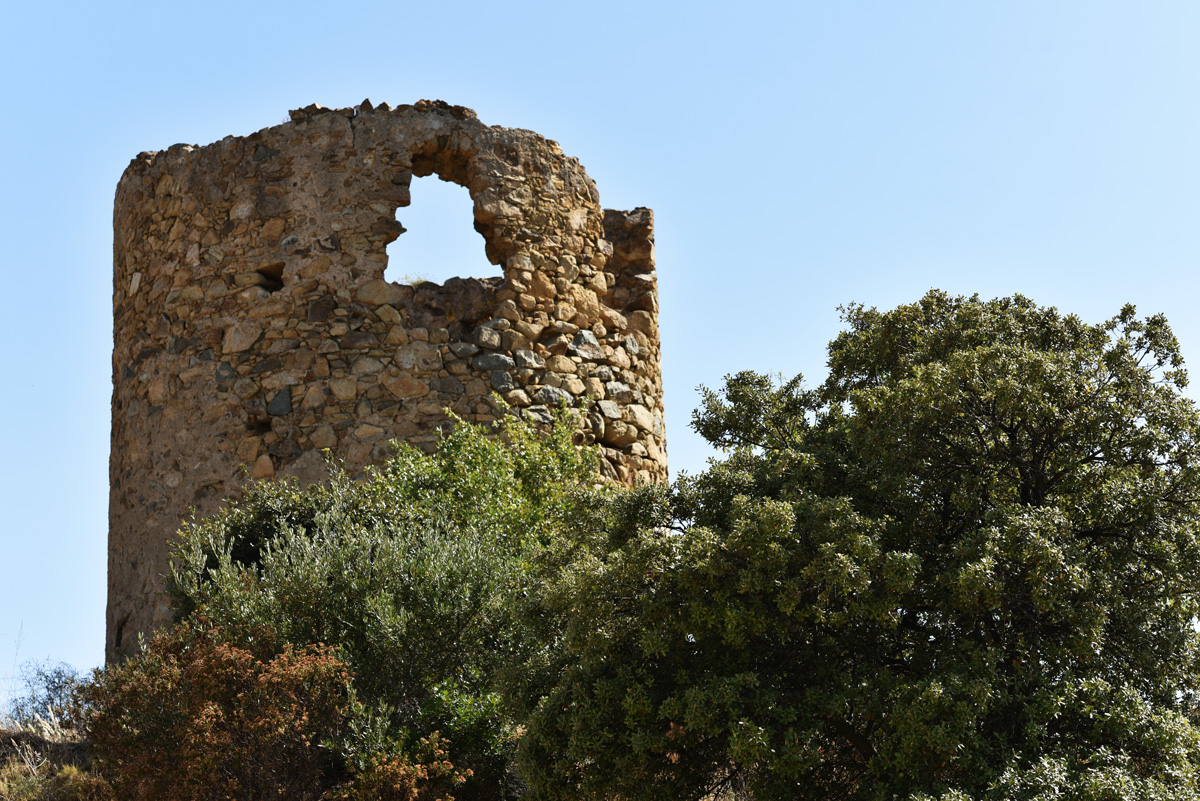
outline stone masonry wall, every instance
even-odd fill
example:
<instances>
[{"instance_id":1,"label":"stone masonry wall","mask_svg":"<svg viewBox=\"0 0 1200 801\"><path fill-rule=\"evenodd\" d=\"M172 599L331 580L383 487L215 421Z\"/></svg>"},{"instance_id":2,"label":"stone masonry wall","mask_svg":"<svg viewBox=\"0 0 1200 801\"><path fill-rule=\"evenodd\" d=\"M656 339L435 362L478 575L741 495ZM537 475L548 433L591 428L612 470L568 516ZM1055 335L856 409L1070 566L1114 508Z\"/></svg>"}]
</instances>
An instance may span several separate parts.
<instances>
[{"instance_id":1,"label":"stone masonry wall","mask_svg":"<svg viewBox=\"0 0 1200 801\"><path fill-rule=\"evenodd\" d=\"M114 220L114 333L107 657L112 660L135 649L137 636L169 621L163 586L169 540L192 508L204 516L238 495L247 472L257 478L287 475L308 483L325 477L322 449L328 449L352 471L385 460L394 437L432 450L447 408L468 421L494 421L493 392L536 421L548 421L552 406L592 402L578 438L601 448L603 475L620 483L666 480L652 212L601 210L597 189L576 160L564 156L557 144L529 131L484 126L471 110L431 101L393 108L365 103L353 109L304 108L284 124L202 147L179 145L135 158L118 183ZM487 259L503 267L503 277L405 285L383 281L387 245L403 232L395 210L408 205L411 178L433 174L466 187L474 202L474 229L483 235Z\"/></svg>"}]
</instances>

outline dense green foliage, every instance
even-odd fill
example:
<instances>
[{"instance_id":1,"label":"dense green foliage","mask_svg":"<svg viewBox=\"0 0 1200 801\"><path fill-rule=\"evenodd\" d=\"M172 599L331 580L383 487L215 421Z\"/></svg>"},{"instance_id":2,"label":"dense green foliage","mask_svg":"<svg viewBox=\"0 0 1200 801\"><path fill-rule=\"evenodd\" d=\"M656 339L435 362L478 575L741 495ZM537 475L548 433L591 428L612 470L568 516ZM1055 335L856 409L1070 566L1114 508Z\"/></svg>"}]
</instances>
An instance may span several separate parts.
<instances>
[{"instance_id":1,"label":"dense green foliage","mask_svg":"<svg viewBox=\"0 0 1200 801\"><path fill-rule=\"evenodd\" d=\"M853 305L844 313L848 328L829 346L829 378L817 388L743 372L705 395L692 424L725 455L672 487L594 490L595 458L571 445L572 422L564 416L547 436L511 418L494 431L459 423L431 456L402 446L391 461L356 481L334 469L326 486L259 483L237 508L184 526L172 560L178 627L84 690L85 715L104 773L122 790L148 797L178 789L156 784L163 757L182 759L182 785L218 774L225 789L337 799L449 797L468 799L844 799L848 801L1095 801L1200 799L1197 671L1200 654L1199 415L1181 392L1186 382L1176 342L1162 318L1137 319L1131 307L1098 326L1015 297L986 302L934 293L888 313Z\"/></svg>"},{"instance_id":2,"label":"dense green foliage","mask_svg":"<svg viewBox=\"0 0 1200 801\"><path fill-rule=\"evenodd\" d=\"M754 799L1193 799L1200 756L1194 713L1200 544L1198 537L1197 413L1180 392L1185 382L1176 342L1162 318L1137 319L1130 307L1102 325L1090 325L1017 297L986 302L934 293L887 313L855 306L844 313L848 328L829 346L829 379L816 390L747 373L729 378L722 393L706 392L694 427L729 454L703 474L681 479L672 493L644 488L582 518L562 548L573 555L528 611L556 638L511 685L514 702L528 717L519 765L542 798L700 799L710 792L748 793Z\"/></svg>"},{"instance_id":3,"label":"dense green foliage","mask_svg":"<svg viewBox=\"0 0 1200 801\"><path fill-rule=\"evenodd\" d=\"M594 457L571 445L574 422L564 416L547 436L510 417L495 436L478 426L457 424L431 457L402 445L388 463L356 482L335 469L328 484L302 489L285 481L252 487L239 507L184 527L173 556L176 609L195 625L217 625L234 632L268 628L282 644L336 646L352 672L359 708L355 716L359 742L346 744L354 770L418 747L419 740L438 733L447 740L455 765L474 776L454 794L460 798L503 798L522 792L509 767L515 731L500 713L495 684L501 666L522 662L522 639L512 619L513 597L529 585L537 553L561 534L576 492L595 476Z\"/></svg>"}]
</instances>

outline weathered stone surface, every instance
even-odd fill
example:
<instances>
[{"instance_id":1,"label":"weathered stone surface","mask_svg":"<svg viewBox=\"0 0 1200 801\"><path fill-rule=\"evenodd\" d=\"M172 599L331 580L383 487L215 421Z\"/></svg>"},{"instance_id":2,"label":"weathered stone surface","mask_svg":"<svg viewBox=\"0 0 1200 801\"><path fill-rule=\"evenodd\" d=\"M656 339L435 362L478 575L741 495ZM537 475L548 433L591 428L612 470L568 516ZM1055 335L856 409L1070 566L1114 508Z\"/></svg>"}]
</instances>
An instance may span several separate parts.
<instances>
[{"instance_id":1,"label":"weathered stone surface","mask_svg":"<svg viewBox=\"0 0 1200 801\"><path fill-rule=\"evenodd\" d=\"M536 421L548 422L556 405L598 398L582 440L602 442L601 474L607 481L666 480L651 211L604 211L594 184L576 161L536 133L484 125L467 109L424 101L412 106L325 110L313 106L291 113L289 123L207 145L139 154L120 179L114 213L114 334L107 656L114 659L136 647L137 637L169 619L161 579L167 568L167 543L192 506L202 516L239 497L247 467L253 477L292 476L305 483L324 479L324 460L315 452L326 448L353 473L386 456L388 437L431 444L448 407L468 420L494 420L493 391ZM395 211L409 203L411 176L433 174L471 188L475 218L463 221L465 236L483 235L487 259L503 267L503 277L406 286L385 281L386 245L404 232Z\"/></svg>"},{"instance_id":2,"label":"weathered stone surface","mask_svg":"<svg viewBox=\"0 0 1200 801\"><path fill-rule=\"evenodd\" d=\"M604 443L615 447L625 447L637 441L638 437L638 432L635 426L618 421L614 421L606 424L606 428L603 440Z\"/></svg>"},{"instance_id":3,"label":"weathered stone surface","mask_svg":"<svg viewBox=\"0 0 1200 801\"><path fill-rule=\"evenodd\" d=\"M330 389L336 398L341 401L353 401L357 396L357 380L353 378L338 378L330 380L329 385Z\"/></svg>"},{"instance_id":4,"label":"weathered stone surface","mask_svg":"<svg viewBox=\"0 0 1200 801\"><path fill-rule=\"evenodd\" d=\"M474 369L487 371L508 370L512 369L516 366L513 358L505 354L499 353L487 353L475 357L473 361Z\"/></svg>"},{"instance_id":5,"label":"weathered stone surface","mask_svg":"<svg viewBox=\"0 0 1200 801\"><path fill-rule=\"evenodd\" d=\"M500 347L502 343L500 332L491 328L481 327L476 334L476 343L481 347L491 349L495 349Z\"/></svg>"},{"instance_id":6,"label":"weathered stone surface","mask_svg":"<svg viewBox=\"0 0 1200 801\"><path fill-rule=\"evenodd\" d=\"M229 326L225 331L222 346L223 353L240 353L250 348L262 336L263 328L257 324L246 322L240 322Z\"/></svg>"},{"instance_id":7,"label":"weathered stone surface","mask_svg":"<svg viewBox=\"0 0 1200 801\"><path fill-rule=\"evenodd\" d=\"M329 297L324 297L316 300L309 304L307 311L307 322L322 322L326 321L336 308L337 304L336 299Z\"/></svg>"},{"instance_id":8,"label":"weathered stone surface","mask_svg":"<svg viewBox=\"0 0 1200 801\"><path fill-rule=\"evenodd\" d=\"M654 431L654 417L645 407L638 404L631 404L626 407L626 411L630 422L643 431Z\"/></svg>"},{"instance_id":9,"label":"weathered stone surface","mask_svg":"<svg viewBox=\"0 0 1200 801\"><path fill-rule=\"evenodd\" d=\"M371 348L379 345L379 339L373 333L362 331L354 331L347 334L342 338L340 343L342 348L347 350Z\"/></svg>"},{"instance_id":10,"label":"weathered stone surface","mask_svg":"<svg viewBox=\"0 0 1200 801\"><path fill-rule=\"evenodd\" d=\"M520 407L529 405L531 402L526 392L520 388L507 393L504 396L505 401L512 406Z\"/></svg>"},{"instance_id":11,"label":"weathered stone surface","mask_svg":"<svg viewBox=\"0 0 1200 801\"><path fill-rule=\"evenodd\" d=\"M471 343L465 342L454 342L449 344L449 349L456 357L463 358L467 358L474 355L479 352L479 347Z\"/></svg>"},{"instance_id":12,"label":"weathered stone surface","mask_svg":"<svg viewBox=\"0 0 1200 801\"><path fill-rule=\"evenodd\" d=\"M629 318L629 326L634 330L639 331L649 336L657 336L657 324L655 318L650 312L643 310L637 310L632 313Z\"/></svg>"},{"instance_id":13,"label":"weathered stone surface","mask_svg":"<svg viewBox=\"0 0 1200 801\"><path fill-rule=\"evenodd\" d=\"M564 403L570 405L574 399L570 393L562 389L548 386L544 386L534 393L533 399L539 403L549 406L558 406Z\"/></svg>"},{"instance_id":14,"label":"weathered stone surface","mask_svg":"<svg viewBox=\"0 0 1200 801\"><path fill-rule=\"evenodd\" d=\"M404 291L400 286L381 279L374 279L365 282L358 287L354 295L355 300L365 304L376 306L390 305L394 308L402 304L404 299Z\"/></svg>"},{"instance_id":15,"label":"weathered stone surface","mask_svg":"<svg viewBox=\"0 0 1200 801\"><path fill-rule=\"evenodd\" d=\"M431 384L431 388L446 396L460 395L464 393L465 389L461 381L452 377L440 377L432 380Z\"/></svg>"},{"instance_id":16,"label":"weathered stone surface","mask_svg":"<svg viewBox=\"0 0 1200 801\"><path fill-rule=\"evenodd\" d=\"M529 350L521 349L517 349L514 355L516 366L523 368L530 368L539 369L545 366L545 359Z\"/></svg>"},{"instance_id":17,"label":"weathered stone surface","mask_svg":"<svg viewBox=\"0 0 1200 801\"><path fill-rule=\"evenodd\" d=\"M256 394L260 390L258 385L254 380L244 377L236 380L233 385L233 392L243 399L248 399Z\"/></svg>"},{"instance_id":18,"label":"weathered stone surface","mask_svg":"<svg viewBox=\"0 0 1200 801\"><path fill-rule=\"evenodd\" d=\"M610 400L601 400L596 405L604 417L614 420L620 420L622 416L621 407L616 403Z\"/></svg>"},{"instance_id":19,"label":"weathered stone surface","mask_svg":"<svg viewBox=\"0 0 1200 801\"><path fill-rule=\"evenodd\" d=\"M251 476L256 479L262 479L274 477L275 472L270 455L265 453L257 458L251 470Z\"/></svg>"},{"instance_id":20,"label":"weathered stone surface","mask_svg":"<svg viewBox=\"0 0 1200 801\"><path fill-rule=\"evenodd\" d=\"M606 394L608 398L622 404L631 402L633 397L632 391L628 384L618 381L610 381L605 386Z\"/></svg>"},{"instance_id":21,"label":"weathered stone surface","mask_svg":"<svg viewBox=\"0 0 1200 801\"><path fill-rule=\"evenodd\" d=\"M384 369L384 362L377 358L369 356L365 356L356 360L352 366L352 373L356 375L367 375L380 372Z\"/></svg>"},{"instance_id":22,"label":"weathered stone surface","mask_svg":"<svg viewBox=\"0 0 1200 801\"><path fill-rule=\"evenodd\" d=\"M422 397L430 392L429 383L413 376L408 374L393 375L384 377L381 382L385 388L399 398L409 398Z\"/></svg>"},{"instance_id":23,"label":"weathered stone surface","mask_svg":"<svg viewBox=\"0 0 1200 801\"><path fill-rule=\"evenodd\" d=\"M568 348L568 352L590 360L599 360L604 356L600 344L595 335L590 331L585 331L578 332L571 342Z\"/></svg>"},{"instance_id":24,"label":"weathered stone surface","mask_svg":"<svg viewBox=\"0 0 1200 801\"><path fill-rule=\"evenodd\" d=\"M266 390L273 392L286 387L296 386L300 383L298 379L286 372L277 372L264 377L262 381L262 387Z\"/></svg>"},{"instance_id":25,"label":"weathered stone surface","mask_svg":"<svg viewBox=\"0 0 1200 801\"><path fill-rule=\"evenodd\" d=\"M397 349L393 356L394 362L401 368L408 371L415 371L426 373L435 371L441 367L442 361L439 350L436 346L423 341L413 341Z\"/></svg>"},{"instance_id":26,"label":"weathered stone surface","mask_svg":"<svg viewBox=\"0 0 1200 801\"><path fill-rule=\"evenodd\" d=\"M260 449L261 441L258 437L247 437L239 444L237 452L239 459L248 463L253 463L256 459Z\"/></svg>"},{"instance_id":27,"label":"weathered stone surface","mask_svg":"<svg viewBox=\"0 0 1200 801\"><path fill-rule=\"evenodd\" d=\"M602 440L606 429L606 421L603 415L597 413L593 410L588 416L588 423L593 437L597 440Z\"/></svg>"},{"instance_id":28,"label":"weathered stone surface","mask_svg":"<svg viewBox=\"0 0 1200 801\"><path fill-rule=\"evenodd\" d=\"M575 373L577 368L574 362L566 356L556 355L546 360L546 366L549 370L560 373Z\"/></svg>"},{"instance_id":29,"label":"weathered stone surface","mask_svg":"<svg viewBox=\"0 0 1200 801\"><path fill-rule=\"evenodd\" d=\"M338 444L338 439L335 431L332 426L326 424L316 427L310 435L310 442L313 447L320 449L331 449Z\"/></svg>"},{"instance_id":30,"label":"weathered stone surface","mask_svg":"<svg viewBox=\"0 0 1200 801\"><path fill-rule=\"evenodd\" d=\"M275 416L280 416L290 414L292 410L291 386L287 386L277 392L266 408L268 414Z\"/></svg>"},{"instance_id":31,"label":"weathered stone surface","mask_svg":"<svg viewBox=\"0 0 1200 801\"><path fill-rule=\"evenodd\" d=\"M496 371L491 373L491 382L493 387L496 392L503 394L513 391L517 388L509 372L501 371Z\"/></svg>"}]
</instances>

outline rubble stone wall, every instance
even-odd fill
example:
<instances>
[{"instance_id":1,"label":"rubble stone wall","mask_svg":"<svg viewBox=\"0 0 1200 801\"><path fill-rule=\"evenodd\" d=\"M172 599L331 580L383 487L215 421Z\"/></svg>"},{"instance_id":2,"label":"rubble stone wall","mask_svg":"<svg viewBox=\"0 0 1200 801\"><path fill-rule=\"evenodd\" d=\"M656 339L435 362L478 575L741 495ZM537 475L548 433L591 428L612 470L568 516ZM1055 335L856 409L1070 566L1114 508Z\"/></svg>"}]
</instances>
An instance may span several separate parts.
<instances>
[{"instance_id":1,"label":"rubble stone wall","mask_svg":"<svg viewBox=\"0 0 1200 801\"><path fill-rule=\"evenodd\" d=\"M170 620L163 585L169 540L192 508L202 516L237 496L247 474L257 478L287 475L308 483L325 477L323 449L328 449L353 472L387 458L391 438L432 450L448 409L467 421L492 421L499 414L492 393L532 419L549 422L551 409L563 403L586 408L579 440L601 448L603 475L622 484L666 479L652 212L603 210L593 181L557 144L529 131L486 126L468 109L425 100L413 106L298 109L287 123L202 147L180 145L136 157L118 183L114 220L114 331L107 657L114 660L136 648L137 636ZM383 280L387 245L403 232L396 210L408 205L411 177L433 174L468 188L487 259L503 268L503 277L402 285Z\"/></svg>"}]
</instances>

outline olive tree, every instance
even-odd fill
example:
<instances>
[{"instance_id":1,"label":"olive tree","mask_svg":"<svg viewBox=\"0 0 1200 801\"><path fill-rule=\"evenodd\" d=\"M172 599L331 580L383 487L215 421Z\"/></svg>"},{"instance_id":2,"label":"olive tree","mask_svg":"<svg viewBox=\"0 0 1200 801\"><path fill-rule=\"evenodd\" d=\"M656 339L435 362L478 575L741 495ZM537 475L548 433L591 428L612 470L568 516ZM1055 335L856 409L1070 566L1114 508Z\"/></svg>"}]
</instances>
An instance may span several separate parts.
<instances>
[{"instance_id":1,"label":"olive tree","mask_svg":"<svg viewBox=\"0 0 1200 801\"><path fill-rule=\"evenodd\" d=\"M419 752L421 738L445 737L455 766L473 775L454 795L461 799L499 799L523 793L523 786L508 768L517 728L500 710L495 678L502 666L521 661L525 640L512 618L513 600L532 582L537 553L560 534L577 494L588 492L596 474L594 455L571 444L576 422L565 410L548 433L508 416L491 428L458 422L430 455L400 444L389 461L356 481L333 466L330 482L302 488L289 480L251 486L241 503L211 517L184 525L173 551L173 590L178 617L198 632L250 633L265 629L282 647L332 646L353 673L354 708L348 734L340 744L351 768L363 769L383 751Z\"/></svg>"}]
</instances>

